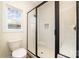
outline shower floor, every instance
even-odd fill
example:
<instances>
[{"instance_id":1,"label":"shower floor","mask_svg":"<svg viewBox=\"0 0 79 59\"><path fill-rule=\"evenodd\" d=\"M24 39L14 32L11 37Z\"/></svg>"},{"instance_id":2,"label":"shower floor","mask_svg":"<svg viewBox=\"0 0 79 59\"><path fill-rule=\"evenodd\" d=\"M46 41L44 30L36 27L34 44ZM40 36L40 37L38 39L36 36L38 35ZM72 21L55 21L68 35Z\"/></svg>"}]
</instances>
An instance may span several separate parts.
<instances>
[{"instance_id":1,"label":"shower floor","mask_svg":"<svg viewBox=\"0 0 79 59\"><path fill-rule=\"evenodd\" d=\"M54 55L55 51L50 48L48 48L42 45L39 45L38 50L38 56L39 56L43 58L54 58Z\"/></svg>"}]
</instances>

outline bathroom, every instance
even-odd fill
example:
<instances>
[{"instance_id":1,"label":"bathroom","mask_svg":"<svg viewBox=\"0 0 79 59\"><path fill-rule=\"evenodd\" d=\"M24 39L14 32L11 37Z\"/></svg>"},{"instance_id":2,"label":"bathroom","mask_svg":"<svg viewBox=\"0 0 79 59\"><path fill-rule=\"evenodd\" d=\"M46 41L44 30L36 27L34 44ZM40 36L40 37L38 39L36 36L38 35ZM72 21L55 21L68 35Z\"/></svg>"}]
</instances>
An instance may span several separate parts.
<instances>
[{"instance_id":1,"label":"bathroom","mask_svg":"<svg viewBox=\"0 0 79 59\"><path fill-rule=\"evenodd\" d=\"M78 54L79 47L78 46L78 33L79 33L77 29L78 29L78 19L79 10L78 12L79 2L77 1L0 1L0 58L18 58L17 55L21 58L74 58L79 57ZM19 53L16 52L14 55L13 53L15 50L16 49L12 50L11 51L11 47L13 49L13 47L18 48L18 44L20 44L21 47L18 49L22 48L22 52L21 52L18 50ZM20 56L18 55L22 55L23 56ZM26 55L23 55L24 53ZM69 52L70 50L70 54ZM17 16L18 15L20 16ZM76 20L77 18L77 21Z\"/></svg>"}]
</instances>

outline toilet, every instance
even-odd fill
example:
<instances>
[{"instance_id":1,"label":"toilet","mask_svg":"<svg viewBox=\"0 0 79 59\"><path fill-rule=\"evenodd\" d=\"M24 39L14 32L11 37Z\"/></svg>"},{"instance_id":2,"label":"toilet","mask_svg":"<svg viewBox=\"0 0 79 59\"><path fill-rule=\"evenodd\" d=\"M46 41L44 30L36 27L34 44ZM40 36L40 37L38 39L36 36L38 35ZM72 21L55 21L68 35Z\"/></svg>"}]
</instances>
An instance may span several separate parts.
<instances>
[{"instance_id":1,"label":"toilet","mask_svg":"<svg viewBox=\"0 0 79 59\"><path fill-rule=\"evenodd\" d=\"M21 44L22 46L22 40L8 40L8 44L10 51L11 49L12 58L26 58L27 54L27 50L24 48L22 48Z\"/></svg>"}]
</instances>

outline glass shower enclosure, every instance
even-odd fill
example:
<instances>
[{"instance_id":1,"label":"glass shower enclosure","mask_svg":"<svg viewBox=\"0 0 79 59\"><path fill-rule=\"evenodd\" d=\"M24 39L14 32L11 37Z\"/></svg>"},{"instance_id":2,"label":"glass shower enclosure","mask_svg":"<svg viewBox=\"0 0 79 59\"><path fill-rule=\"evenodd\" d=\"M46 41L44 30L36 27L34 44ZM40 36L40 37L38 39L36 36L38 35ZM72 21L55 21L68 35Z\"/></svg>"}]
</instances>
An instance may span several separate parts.
<instances>
[{"instance_id":1,"label":"glass shower enclosure","mask_svg":"<svg viewBox=\"0 0 79 59\"><path fill-rule=\"evenodd\" d=\"M28 25L27 23L28 27L28 45L27 43L28 47L27 45L29 51L30 51L34 54L36 54L36 50L35 52L36 48L36 44L35 46L36 39L35 41L36 37L36 32L35 34L36 30L36 9L32 10L29 14L28 12Z\"/></svg>"},{"instance_id":2,"label":"glass shower enclosure","mask_svg":"<svg viewBox=\"0 0 79 59\"><path fill-rule=\"evenodd\" d=\"M27 41L28 45L27 43L28 47L27 47L30 52L35 55L43 58L48 57L53 57L54 59L55 55L55 32L54 34L55 28L55 8L54 4L56 3L53 2L43 2L43 3L39 5L35 8L32 10L28 12L28 23L27 21L28 25L28 43Z\"/></svg>"},{"instance_id":3,"label":"glass shower enclosure","mask_svg":"<svg viewBox=\"0 0 79 59\"><path fill-rule=\"evenodd\" d=\"M38 14L37 12L38 19L37 17L38 21L37 19L38 26L37 24L38 31L38 35L37 33L38 37L38 56L43 57L54 57L55 55L55 37L54 33L55 27L55 12L54 14L55 10L54 2L48 2L46 3L41 6L37 8L37 10Z\"/></svg>"},{"instance_id":4,"label":"glass shower enclosure","mask_svg":"<svg viewBox=\"0 0 79 59\"><path fill-rule=\"evenodd\" d=\"M60 52L59 53L65 56L74 58L75 56L76 58L76 28L77 30L76 26L77 28L76 21L76 1L60 1L60 21L59 19L60 23Z\"/></svg>"},{"instance_id":5,"label":"glass shower enclosure","mask_svg":"<svg viewBox=\"0 0 79 59\"><path fill-rule=\"evenodd\" d=\"M47 58L45 57L49 58L53 58L57 56L57 55L61 55L65 57L69 57L74 58L79 57L78 54L79 54L78 52L79 48L78 46L79 42L78 38L79 38L78 34L79 36L79 30L78 32L79 23L78 25L79 20L77 19L79 19L78 14L79 16L79 2L73 1L52 1L48 2L50 1L46 2L47 1L43 2L34 8L30 11L29 11L27 15L28 15L27 28L28 29L27 32L28 33L27 36L27 47L28 51L29 51L34 55L38 57Z\"/></svg>"}]
</instances>

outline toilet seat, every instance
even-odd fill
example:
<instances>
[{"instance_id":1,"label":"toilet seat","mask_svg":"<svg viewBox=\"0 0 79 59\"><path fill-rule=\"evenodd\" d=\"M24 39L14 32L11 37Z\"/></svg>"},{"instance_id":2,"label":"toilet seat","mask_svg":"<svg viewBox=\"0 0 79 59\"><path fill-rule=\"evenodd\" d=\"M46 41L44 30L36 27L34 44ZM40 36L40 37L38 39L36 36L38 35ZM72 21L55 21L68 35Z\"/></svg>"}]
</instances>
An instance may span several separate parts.
<instances>
[{"instance_id":1,"label":"toilet seat","mask_svg":"<svg viewBox=\"0 0 79 59\"><path fill-rule=\"evenodd\" d=\"M21 48L14 50L12 53L12 57L19 58L27 57L26 56L27 52L26 49L22 48Z\"/></svg>"}]
</instances>

